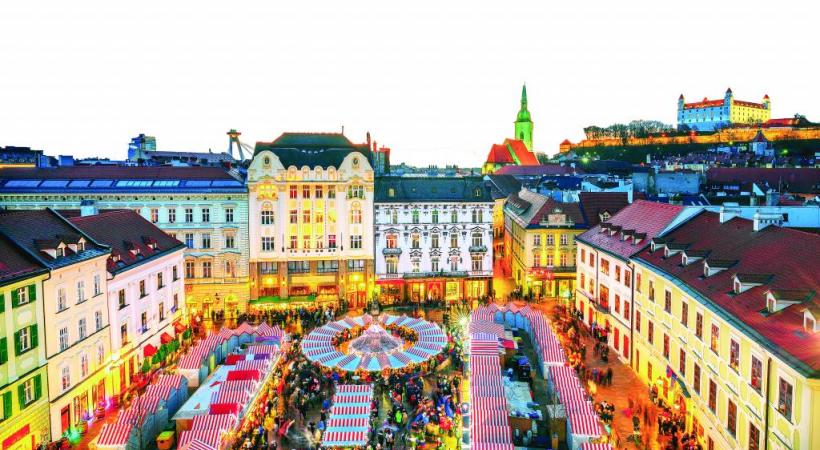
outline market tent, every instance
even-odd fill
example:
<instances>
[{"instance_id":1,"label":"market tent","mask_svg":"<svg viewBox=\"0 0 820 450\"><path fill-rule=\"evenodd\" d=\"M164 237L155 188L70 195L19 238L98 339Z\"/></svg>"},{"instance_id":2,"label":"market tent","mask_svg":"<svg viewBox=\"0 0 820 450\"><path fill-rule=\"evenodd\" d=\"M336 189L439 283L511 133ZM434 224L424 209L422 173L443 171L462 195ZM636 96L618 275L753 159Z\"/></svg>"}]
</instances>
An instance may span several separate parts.
<instances>
[{"instance_id":1,"label":"market tent","mask_svg":"<svg viewBox=\"0 0 820 450\"><path fill-rule=\"evenodd\" d=\"M368 431L326 431L322 437L322 447L353 447L366 445L368 438Z\"/></svg>"},{"instance_id":2,"label":"market tent","mask_svg":"<svg viewBox=\"0 0 820 450\"><path fill-rule=\"evenodd\" d=\"M218 450L218 448L207 443L199 439L193 439L188 442L185 446L178 447L179 450Z\"/></svg>"},{"instance_id":3,"label":"market tent","mask_svg":"<svg viewBox=\"0 0 820 450\"><path fill-rule=\"evenodd\" d=\"M226 380L228 381L251 380L258 380L262 377L258 370L232 370L228 372Z\"/></svg>"},{"instance_id":4,"label":"market tent","mask_svg":"<svg viewBox=\"0 0 820 450\"><path fill-rule=\"evenodd\" d=\"M233 415L227 414L213 415L210 414L206 415L200 415L193 418L191 426L191 430L216 430L225 431L232 430L236 425L238 421L237 417Z\"/></svg>"},{"instance_id":5,"label":"market tent","mask_svg":"<svg viewBox=\"0 0 820 450\"><path fill-rule=\"evenodd\" d=\"M205 444L215 448L220 448L222 439L221 438L222 431L214 429L210 429L206 430L195 430L183 431L180 435L178 442L178 448L184 448L190 441L198 440Z\"/></svg>"},{"instance_id":6,"label":"market tent","mask_svg":"<svg viewBox=\"0 0 820 450\"><path fill-rule=\"evenodd\" d=\"M97 438L97 447L101 449L122 450L135 450L139 448L139 441L137 435L137 429L128 423L115 422L104 425Z\"/></svg>"},{"instance_id":7,"label":"market tent","mask_svg":"<svg viewBox=\"0 0 820 450\"><path fill-rule=\"evenodd\" d=\"M600 443L591 443L587 442L580 445L580 450L613 450L612 444Z\"/></svg>"}]
</instances>

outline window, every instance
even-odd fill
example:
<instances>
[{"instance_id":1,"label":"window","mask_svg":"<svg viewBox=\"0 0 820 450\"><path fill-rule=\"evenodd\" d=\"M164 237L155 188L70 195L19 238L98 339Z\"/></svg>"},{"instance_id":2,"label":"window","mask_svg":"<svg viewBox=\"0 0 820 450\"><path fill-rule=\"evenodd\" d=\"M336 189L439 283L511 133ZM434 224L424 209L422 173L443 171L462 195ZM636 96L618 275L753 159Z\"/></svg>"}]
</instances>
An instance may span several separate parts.
<instances>
[{"instance_id":1,"label":"window","mask_svg":"<svg viewBox=\"0 0 820 450\"><path fill-rule=\"evenodd\" d=\"M413 258L411 261L411 272L416 273L420 272L420 260L417 258Z\"/></svg>"},{"instance_id":2,"label":"window","mask_svg":"<svg viewBox=\"0 0 820 450\"><path fill-rule=\"evenodd\" d=\"M202 222L205 223L209 223L210 221L210 209L208 208L202 208L201 212Z\"/></svg>"},{"instance_id":3,"label":"window","mask_svg":"<svg viewBox=\"0 0 820 450\"><path fill-rule=\"evenodd\" d=\"M192 233L186 233L185 235L185 239L186 247L190 249L194 249L194 234Z\"/></svg>"},{"instance_id":4,"label":"window","mask_svg":"<svg viewBox=\"0 0 820 450\"><path fill-rule=\"evenodd\" d=\"M729 363L730 367L736 371L739 369L740 350L739 343L733 339L730 339L730 354Z\"/></svg>"},{"instance_id":5,"label":"window","mask_svg":"<svg viewBox=\"0 0 820 450\"><path fill-rule=\"evenodd\" d=\"M159 221L159 212L157 208L152 208L150 211L150 219L152 223L158 223Z\"/></svg>"},{"instance_id":6,"label":"window","mask_svg":"<svg viewBox=\"0 0 820 450\"><path fill-rule=\"evenodd\" d=\"M737 408L735 403L731 400L727 400L727 428L732 436L736 436L737 416Z\"/></svg>"},{"instance_id":7,"label":"window","mask_svg":"<svg viewBox=\"0 0 820 450\"><path fill-rule=\"evenodd\" d=\"M78 332L79 340L84 340L87 336L87 329L86 320L85 318L81 318L78 323Z\"/></svg>"},{"instance_id":8,"label":"window","mask_svg":"<svg viewBox=\"0 0 820 450\"><path fill-rule=\"evenodd\" d=\"M310 186L308 185L303 185L302 188L302 196L304 199L308 199L312 196L310 195L311 193Z\"/></svg>"},{"instance_id":9,"label":"window","mask_svg":"<svg viewBox=\"0 0 820 450\"><path fill-rule=\"evenodd\" d=\"M779 382L778 411L788 420L791 420L792 416L792 406L793 386L788 382L780 377Z\"/></svg>"},{"instance_id":10,"label":"window","mask_svg":"<svg viewBox=\"0 0 820 450\"><path fill-rule=\"evenodd\" d=\"M614 294L614 311L619 314L620 314L621 304L621 300L619 295L618 294Z\"/></svg>"},{"instance_id":11,"label":"window","mask_svg":"<svg viewBox=\"0 0 820 450\"><path fill-rule=\"evenodd\" d=\"M649 300L654 302L655 298L655 293L654 284L653 280L649 280L648 295Z\"/></svg>"},{"instance_id":12,"label":"window","mask_svg":"<svg viewBox=\"0 0 820 450\"><path fill-rule=\"evenodd\" d=\"M225 236L225 248L231 249L235 248L235 235L232 233L227 233Z\"/></svg>"},{"instance_id":13,"label":"window","mask_svg":"<svg viewBox=\"0 0 820 450\"><path fill-rule=\"evenodd\" d=\"M567 254L565 253L561 253L560 256L560 266L562 267L566 267L567 265Z\"/></svg>"},{"instance_id":14,"label":"window","mask_svg":"<svg viewBox=\"0 0 820 450\"><path fill-rule=\"evenodd\" d=\"M391 215L391 223L396 224L398 223L398 212L396 209L392 209L390 213Z\"/></svg>"},{"instance_id":15,"label":"window","mask_svg":"<svg viewBox=\"0 0 820 450\"><path fill-rule=\"evenodd\" d=\"M693 389L699 396L701 391L701 368L697 363L693 363Z\"/></svg>"},{"instance_id":16,"label":"window","mask_svg":"<svg viewBox=\"0 0 820 450\"><path fill-rule=\"evenodd\" d=\"M483 221L483 210L481 209L473 209L472 212L472 222L475 223L482 223Z\"/></svg>"},{"instance_id":17,"label":"window","mask_svg":"<svg viewBox=\"0 0 820 450\"><path fill-rule=\"evenodd\" d=\"M289 222L292 224L297 224L298 222L298 210L292 208L289 212Z\"/></svg>"},{"instance_id":18,"label":"window","mask_svg":"<svg viewBox=\"0 0 820 450\"><path fill-rule=\"evenodd\" d=\"M433 224L438 224L439 222L439 214L438 210L433 210L431 214L431 219Z\"/></svg>"},{"instance_id":19,"label":"window","mask_svg":"<svg viewBox=\"0 0 820 450\"><path fill-rule=\"evenodd\" d=\"M679 352L679 374L681 377L685 377L686 371L686 353L685 351L682 347Z\"/></svg>"},{"instance_id":20,"label":"window","mask_svg":"<svg viewBox=\"0 0 820 450\"><path fill-rule=\"evenodd\" d=\"M297 249L298 247L298 237L295 235L291 235L290 238L290 244L289 248L292 249Z\"/></svg>"},{"instance_id":21,"label":"window","mask_svg":"<svg viewBox=\"0 0 820 450\"><path fill-rule=\"evenodd\" d=\"M173 312L177 311L178 307L178 294L175 293L173 296L172 308L172 312Z\"/></svg>"},{"instance_id":22,"label":"window","mask_svg":"<svg viewBox=\"0 0 820 450\"><path fill-rule=\"evenodd\" d=\"M412 218L412 223L414 224L418 224L419 222L419 211L416 209L414 209L411 214Z\"/></svg>"},{"instance_id":23,"label":"window","mask_svg":"<svg viewBox=\"0 0 820 450\"><path fill-rule=\"evenodd\" d=\"M585 284L585 274L583 273L581 273L579 278L580 284L582 290Z\"/></svg>"},{"instance_id":24,"label":"window","mask_svg":"<svg viewBox=\"0 0 820 450\"><path fill-rule=\"evenodd\" d=\"M397 272L398 262L398 258L395 256L389 256L385 258L386 266L386 272L389 274L396 274Z\"/></svg>"},{"instance_id":25,"label":"window","mask_svg":"<svg viewBox=\"0 0 820 450\"><path fill-rule=\"evenodd\" d=\"M330 199L335 199L336 197L336 191L334 187L332 186L328 186L328 193L327 198Z\"/></svg>"},{"instance_id":26,"label":"window","mask_svg":"<svg viewBox=\"0 0 820 450\"><path fill-rule=\"evenodd\" d=\"M451 210L451 223L457 223L458 221L458 212L456 209L452 209L454 210Z\"/></svg>"},{"instance_id":27,"label":"window","mask_svg":"<svg viewBox=\"0 0 820 450\"><path fill-rule=\"evenodd\" d=\"M274 224L274 214L272 210L268 209L263 209L261 212L261 224L264 225L270 225Z\"/></svg>"},{"instance_id":28,"label":"window","mask_svg":"<svg viewBox=\"0 0 820 450\"><path fill-rule=\"evenodd\" d=\"M81 280L77 282L77 303L81 303L86 300L84 286L85 288L84 280Z\"/></svg>"},{"instance_id":29,"label":"window","mask_svg":"<svg viewBox=\"0 0 820 450\"><path fill-rule=\"evenodd\" d=\"M139 289L140 297L145 297L147 294L146 289L146 285L145 280L140 280L139 285Z\"/></svg>"},{"instance_id":30,"label":"window","mask_svg":"<svg viewBox=\"0 0 820 450\"><path fill-rule=\"evenodd\" d=\"M664 333L663 338L663 355L668 361L670 357L670 338L668 334Z\"/></svg>"},{"instance_id":31,"label":"window","mask_svg":"<svg viewBox=\"0 0 820 450\"><path fill-rule=\"evenodd\" d=\"M184 212L185 216L185 222L187 223L191 223L194 221L193 218L193 209L191 208L185 208Z\"/></svg>"},{"instance_id":32,"label":"window","mask_svg":"<svg viewBox=\"0 0 820 450\"><path fill-rule=\"evenodd\" d=\"M95 330L98 331L102 329L103 327L103 316L102 311L96 311L95 314Z\"/></svg>"},{"instance_id":33,"label":"window","mask_svg":"<svg viewBox=\"0 0 820 450\"><path fill-rule=\"evenodd\" d=\"M354 207L355 208L351 210L351 223L354 224L361 224L362 222L362 213L361 209Z\"/></svg>"},{"instance_id":34,"label":"window","mask_svg":"<svg viewBox=\"0 0 820 450\"><path fill-rule=\"evenodd\" d=\"M306 209L304 210L303 211L303 223L307 224L311 223L311 211L310 209Z\"/></svg>"},{"instance_id":35,"label":"window","mask_svg":"<svg viewBox=\"0 0 820 450\"><path fill-rule=\"evenodd\" d=\"M582 248L580 252L580 261L583 262L586 260L586 252L584 248Z\"/></svg>"},{"instance_id":36,"label":"window","mask_svg":"<svg viewBox=\"0 0 820 450\"><path fill-rule=\"evenodd\" d=\"M483 256L481 255L472 255L472 270L475 271L482 271L483 269Z\"/></svg>"},{"instance_id":37,"label":"window","mask_svg":"<svg viewBox=\"0 0 820 450\"><path fill-rule=\"evenodd\" d=\"M61 351L63 351L67 349L69 345L69 343L68 328L64 327L59 330L59 346Z\"/></svg>"},{"instance_id":38,"label":"window","mask_svg":"<svg viewBox=\"0 0 820 450\"><path fill-rule=\"evenodd\" d=\"M85 378L88 374L88 368L89 370L88 361L88 357L86 354L82 354L80 357L81 374L81 378Z\"/></svg>"},{"instance_id":39,"label":"window","mask_svg":"<svg viewBox=\"0 0 820 450\"><path fill-rule=\"evenodd\" d=\"M759 359L752 355L751 359L750 380L750 384L753 389L759 393L761 392L762 384L762 363Z\"/></svg>"},{"instance_id":40,"label":"window","mask_svg":"<svg viewBox=\"0 0 820 450\"><path fill-rule=\"evenodd\" d=\"M647 321L647 339L650 344L654 344L654 323L651 321Z\"/></svg>"},{"instance_id":41,"label":"window","mask_svg":"<svg viewBox=\"0 0 820 450\"><path fill-rule=\"evenodd\" d=\"M702 340L703 338L703 318L702 313L698 312L696 314L695 333L698 338Z\"/></svg>"},{"instance_id":42,"label":"window","mask_svg":"<svg viewBox=\"0 0 820 450\"><path fill-rule=\"evenodd\" d=\"M32 349L33 347L33 336L35 332L36 334L36 329L32 327L25 327L16 332L17 338L17 348L15 354L20 355ZM2 342L3 345L5 345L5 338Z\"/></svg>"},{"instance_id":43,"label":"window","mask_svg":"<svg viewBox=\"0 0 820 450\"><path fill-rule=\"evenodd\" d=\"M234 222L234 209L232 208L226 208L225 211L225 222L230 223Z\"/></svg>"},{"instance_id":44,"label":"window","mask_svg":"<svg viewBox=\"0 0 820 450\"><path fill-rule=\"evenodd\" d=\"M533 237L533 246L536 247L540 247L541 245L541 235L539 234L535 234Z\"/></svg>"},{"instance_id":45,"label":"window","mask_svg":"<svg viewBox=\"0 0 820 450\"><path fill-rule=\"evenodd\" d=\"M635 328L637 332L641 332L641 313L640 311L636 311L635 314Z\"/></svg>"},{"instance_id":46,"label":"window","mask_svg":"<svg viewBox=\"0 0 820 450\"><path fill-rule=\"evenodd\" d=\"M157 289L160 289L164 287L163 280L163 273L161 272L159 273L157 273Z\"/></svg>"},{"instance_id":47,"label":"window","mask_svg":"<svg viewBox=\"0 0 820 450\"><path fill-rule=\"evenodd\" d=\"M418 233L415 233L411 234L411 248L416 249L420 248L419 243L420 237Z\"/></svg>"},{"instance_id":48,"label":"window","mask_svg":"<svg viewBox=\"0 0 820 450\"><path fill-rule=\"evenodd\" d=\"M67 297L65 288L59 287L57 293L57 312L64 311L67 307Z\"/></svg>"},{"instance_id":49,"label":"window","mask_svg":"<svg viewBox=\"0 0 820 450\"><path fill-rule=\"evenodd\" d=\"M547 234L546 237L546 246L553 246L554 244L554 236L551 234Z\"/></svg>"},{"instance_id":50,"label":"window","mask_svg":"<svg viewBox=\"0 0 820 450\"><path fill-rule=\"evenodd\" d=\"M595 257L591 252L589 255L589 263L590 267L595 267Z\"/></svg>"},{"instance_id":51,"label":"window","mask_svg":"<svg viewBox=\"0 0 820 450\"><path fill-rule=\"evenodd\" d=\"M474 231L472 234L472 245L478 247L483 245L483 239L482 232L480 231Z\"/></svg>"},{"instance_id":52,"label":"window","mask_svg":"<svg viewBox=\"0 0 820 450\"><path fill-rule=\"evenodd\" d=\"M682 301L681 306L681 322L683 326L688 328L688 303Z\"/></svg>"},{"instance_id":53,"label":"window","mask_svg":"<svg viewBox=\"0 0 820 450\"><path fill-rule=\"evenodd\" d=\"M431 259L431 271L434 272L438 272L439 270L439 259L435 258L433 259Z\"/></svg>"},{"instance_id":54,"label":"window","mask_svg":"<svg viewBox=\"0 0 820 450\"><path fill-rule=\"evenodd\" d=\"M231 277L236 277L236 262L232 260L225 260L224 263L224 276Z\"/></svg>"},{"instance_id":55,"label":"window","mask_svg":"<svg viewBox=\"0 0 820 450\"><path fill-rule=\"evenodd\" d=\"M652 364L648 362L647 365L647 376L649 380L653 380L653 368Z\"/></svg>"},{"instance_id":56,"label":"window","mask_svg":"<svg viewBox=\"0 0 820 450\"><path fill-rule=\"evenodd\" d=\"M450 235L450 247L452 248L456 248L459 246L458 241L458 237L457 232L453 231Z\"/></svg>"},{"instance_id":57,"label":"window","mask_svg":"<svg viewBox=\"0 0 820 450\"><path fill-rule=\"evenodd\" d=\"M288 273L310 273L310 268L309 261L288 261Z\"/></svg>"},{"instance_id":58,"label":"window","mask_svg":"<svg viewBox=\"0 0 820 450\"><path fill-rule=\"evenodd\" d=\"M141 334L146 332L148 328L148 323L147 312L143 311L140 316L141 331L140 329Z\"/></svg>"},{"instance_id":59,"label":"window","mask_svg":"<svg viewBox=\"0 0 820 450\"><path fill-rule=\"evenodd\" d=\"M630 317L630 303L625 301L624 300L623 307L623 317L627 319L631 318Z\"/></svg>"},{"instance_id":60,"label":"window","mask_svg":"<svg viewBox=\"0 0 820 450\"><path fill-rule=\"evenodd\" d=\"M212 276L212 263L209 261L204 261L202 264L202 274L203 278L211 278Z\"/></svg>"},{"instance_id":61,"label":"window","mask_svg":"<svg viewBox=\"0 0 820 450\"><path fill-rule=\"evenodd\" d=\"M40 398L41 392L41 380L39 374L26 380L23 384L23 394L21 400L25 406L29 404ZM10 409L7 413L11 414Z\"/></svg>"},{"instance_id":62,"label":"window","mask_svg":"<svg viewBox=\"0 0 820 450\"><path fill-rule=\"evenodd\" d=\"M718 353L719 349L719 326L716 324L712 324L711 328L710 343L710 348L713 352Z\"/></svg>"},{"instance_id":63,"label":"window","mask_svg":"<svg viewBox=\"0 0 820 450\"><path fill-rule=\"evenodd\" d=\"M101 286L101 277L98 273L93 276L93 286L94 296L100 295L102 293Z\"/></svg>"},{"instance_id":64,"label":"window","mask_svg":"<svg viewBox=\"0 0 820 450\"><path fill-rule=\"evenodd\" d=\"M713 379L709 379L708 403L708 407L713 413L716 412L717 392L717 386Z\"/></svg>"},{"instance_id":65,"label":"window","mask_svg":"<svg viewBox=\"0 0 820 450\"><path fill-rule=\"evenodd\" d=\"M671 313L671 304L672 306L671 291L666 290L668 291L665 291L664 304L664 311L668 313Z\"/></svg>"},{"instance_id":66,"label":"window","mask_svg":"<svg viewBox=\"0 0 820 450\"><path fill-rule=\"evenodd\" d=\"M203 233L201 237L201 248L206 249L210 249L211 247L211 237L210 233Z\"/></svg>"},{"instance_id":67,"label":"window","mask_svg":"<svg viewBox=\"0 0 820 450\"><path fill-rule=\"evenodd\" d=\"M386 237L386 248L397 248L397 236L394 234L387 234ZM437 235L433 234L434 238L437 239Z\"/></svg>"},{"instance_id":68,"label":"window","mask_svg":"<svg viewBox=\"0 0 820 450\"><path fill-rule=\"evenodd\" d=\"M70 367L66 366L61 368L61 385L62 391L65 391L69 389L71 384L70 377Z\"/></svg>"},{"instance_id":69,"label":"window","mask_svg":"<svg viewBox=\"0 0 820 450\"><path fill-rule=\"evenodd\" d=\"M317 273L333 273L338 272L338 260L327 260L325 261L317 261Z\"/></svg>"},{"instance_id":70,"label":"window","mask_svg":"<svg viewBox=\"0 0 820 450\"><path fill-rule=\"evenodd\" d=\"M355 198L364 199L364 190L363 186L359 185L351 185L348 189L348 198Z\"/></svg>"},{"instance_id":71,"label":"window","mask_svg":"<svg viewBox=\"0 0 820 450\"><path fill-rule=\"evenodd\" d=\"M353 249L361 249L362 247L362 236L360 235L351 235L350 240L350 248Z\"/></svg>"},{"instance_id":72,"label":"window","mask_svg":"<svg viewBox=\"0 0 820 450\"><path fill-rule=\"evenodd\" d=\"M261 250L264 251L274 251L274 238L272 237L264 236L262 237L261 238Z\"/></svg>"},{"instance_id":73,"label":"window","mask_svg":"<svg viewBox=\"0 0 820 450\"><path fill-rule=\"evenodd\" d=\"M450 260L450 271L454 271L452 272L458 271L458 266L459 260L458 262L458 257L451 257Z\"/></svg>"},{"instance_id":74,"label":"window","mask_svg":"<svg viewBox=\"0 0 820 450\"><path fill-rule=\"evenodd\" d=\"M568 245L568 235L566 234L561 234L560 237L560 245L564 246Z\"/></svg>"},{"instance_id":75,"label":"window","mask_svg":"<svg viewBox=\"0 0 820 450\"><path fill-rule=\"evenodd\" d=\"M439 248L440 244L439 243L439 234L437 233L432 233L431 236L431 248Z\"/></svg>"},{"instance_id":76,"label":"window","mask_svg":"<svg viewBox=\"0 0 820 450\"><path fill-rule=\"evenodd\" d=\"M600 268L601 272L605 275L609 275L609 261L605 259L602 258L600 261Z\"/></svg>"},{"instance_id":77,"label":"window","mask_svg":"<svg viewBox=\"0 0 820 450\"><path fill-rule=\"evenodd\" d=\"M624 283L626 287L631 287L631 271L627 270L625 270L624 273Z\"/></svg>"},{"instance_id":78,"label":"window","mask_svg":"<svg viewBox=\"0 0 820 450\"><path fill-rule=\"evenodd\" d=\"M620 282L621 278L621 270L620 266L616 265L614 269L615 279L616 282Z\"/></svg>"},{"instance_id":79,"label":"window","mask_svg":"<svg viewBox=\"0 0 820 450\"><path fill-rule=\"evenodd\" d=\"M296 185L293 185L289 186L289 198L292 199L296 199L298 196L298 188Z\"/></svg>"},{"instance_id":80,"label":"window","mask_svg":"<svg viewBox=\"0 0 820 450\"><path fill-rule=\"evenodd\" d=\"M194 261L186 261L185 264L185 274L186 278L193 279L191 278L196 278L195 273L195 265Z\"/></svg>"},{"instance_id":81,"label":"window","mask_svg":"<svg viewBox=\"0 0 820 450\"><path fill-rule=\"evenodd\" d=\"M323 197L323 186L319 185L315 187L315 198L318 199L322 199Z\"/></svg>"},{"instance_id":82,"label":"window","mask_svg":"<svg viewBox=\"0 0 820 450\"><path fill-rule=\"evenodd\" d=\"M750 422L749 425L749 441L748 450L759 450L760 432L758 428L754 424Z\"/></svg>"},{"instance_id":83,"label":"window","mask_svg":"<svg viewBox=\"0 0 820 450\"><path fill-rule=\"evenodd\" d=\"M171 223L175 223L176 221L176 210L172 208L168 210L168 222Z\"/></svg>"},{"instance_id":84,"label":"window","mask_svg":"<svg viewBox=\"0 0 820 450\"><path fill-rule=\"evenodd\" d=\"M97 363L98 365L102 365L105 359L105 349L104 344L100 343L97 348Z\"/></svg>"},{"instance_id":85,"label":"window","mask_svg":"<svg viewBox=\"0 0 820 450\"><path fill-rule=\"evenodd\" d=\"M336 239L336 235L335 234L331 234L329 235L328 236L328 248L333 249L335 249L337 246Z\"/></svg>"}]
</instances>

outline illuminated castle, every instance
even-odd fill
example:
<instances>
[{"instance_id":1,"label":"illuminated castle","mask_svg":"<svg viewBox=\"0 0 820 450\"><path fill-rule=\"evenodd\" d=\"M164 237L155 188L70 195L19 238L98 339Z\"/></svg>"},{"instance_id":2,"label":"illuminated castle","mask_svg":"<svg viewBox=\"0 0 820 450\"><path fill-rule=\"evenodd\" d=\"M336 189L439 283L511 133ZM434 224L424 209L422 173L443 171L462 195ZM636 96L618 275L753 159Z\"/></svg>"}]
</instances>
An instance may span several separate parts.
<instances>
[{"instance_id":1,"label":"illuminated castle","mask_svg":"<svg viewBox=\"0 0 820 450\"><path fill-rule=\"evenodd\" d=\"M711 100L704 98L701 102L685 103L683 94L679 96L677 113L678 129L685 125L694 130L701 131L712 131L730 126L734 124L757 124L764 123L771 118L771 104L768 95L764 95L762 104L734 99L732 89L728 88L723 99Z\"/></svg>"}]
</instances>

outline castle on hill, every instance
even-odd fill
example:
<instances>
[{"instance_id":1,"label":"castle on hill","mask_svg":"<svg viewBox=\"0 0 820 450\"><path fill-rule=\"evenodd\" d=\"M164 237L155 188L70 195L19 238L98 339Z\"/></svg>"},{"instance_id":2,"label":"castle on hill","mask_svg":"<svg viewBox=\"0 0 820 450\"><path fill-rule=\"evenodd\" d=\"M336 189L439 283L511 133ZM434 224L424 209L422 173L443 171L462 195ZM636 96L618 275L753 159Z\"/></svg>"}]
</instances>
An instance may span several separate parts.
<instances>
[{"instance_id":1,"label":"castle on hill","mask_svg":"<svg viewBox=\"0 0 820 450\"><path fill-rule=\"evenodd\" d=\"M677 118L678 128L686 127L698 131L712 131L728 127L735 124L749 124L753 125L765 123L771 118L771 103L768 95L764 95L762 103L758 103L734 99L732 89L728 88L723 99L710 100L706 98L698 102L686 103L682 93L678 99Z\"/></svg>"}]
</instances>

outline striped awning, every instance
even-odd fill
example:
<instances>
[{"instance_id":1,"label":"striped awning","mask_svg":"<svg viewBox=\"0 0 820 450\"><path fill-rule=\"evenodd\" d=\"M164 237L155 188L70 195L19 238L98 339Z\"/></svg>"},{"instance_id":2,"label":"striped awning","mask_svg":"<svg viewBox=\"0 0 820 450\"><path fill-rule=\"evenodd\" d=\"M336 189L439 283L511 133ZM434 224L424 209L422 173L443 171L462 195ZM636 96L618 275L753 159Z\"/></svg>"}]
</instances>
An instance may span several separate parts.
<instances>
[{"instance_id":1,"label":"striped awning","mask_svg":"<svg viewBox=\"0 0 820 450\"><path fill-rule=\"evenodd\" d=\"M513 444L509 443L472 443L471 446L471 450L513 450L514 448Z\"/></svg>"},{"instance_id":2,"label":"striped awning","mask_svg":"<svg viewBox=\"0 0 820 450\"><path fill-rule=\"evenodd\" d=\"M190 442L197 440L201 441L204 444L216 448L220 447L221 441L221 437L222 431L215 429L210 429L208 430L195 430L183 431L180 435L178 443L178 448L184 448Z\"/></svg>"},{"instance_id":3,"label":"striped awning","mask_svg":"<svg viewBox=\"0 0 820 450\"><path fill-rule=\"evenodd\" d=\"M270 360L239 360L235 365L236 370L257 370L261 372L266 373L270 366Z\"/></svg>"},{"instance_id":4,"label":"striped awning","mask_svg":"<svg viewBox=\"0 0 820 450\"><path fill-rule=\"evenodd\" d=\"M201 440L197 439L193 439L183 446L177 448L180 450L218 450L217 447L211 445Z\"/></svg>"},{"instance_id":5,"label":"striped awning","mask_svg":"<svg viewBox=\"0 0 820 450\"><path fill-rule=\"evenodd\" d=\"M154 385L163 386L170 386L174 388L177 388L181 386L183 382L183 376L177 374L175 375L161 375L157 381Z\"/></svg>"},{"instance_id":6,"label":"striped awning","mask_svg":"<svg viewBox=\"0 0 820 450\"><path fill-rule=\"evenodd\" d=\"M255 344L257 345L252 345L248 347L247 354L274 354L279 351L279 347L277 345L273 345Z\"/></svg>"},{"instance_id":7,"label":"striped awning","mask_svg":"<svg viewBox=\"0 0 820 450\"><path fill-rule=\"evenodd\" d=\"M170 385L165 385L153 384L146 387L145 395L150 396L155 396L162 399L166 399L170 398L172 390L176 389Z\"/></svg>"},{"instance_id":8,"label":"striped awning","mask_svg":"<svg viewBox=\"0 0 820 450\"><path fill-rule=\"evenodd\" d=\"M579 414L569 413L567 417L571 434L597 437L603 435L603 430L598 416L593 414Z\"/></svg>"},{"instance_id":9,"label":"striped awning","mask_svg":"<svg viewBox=\"0 0 820 450\"><path fill-rule=\"evenodd\" d=\"M322 446L328 447L335 446L363 446L367 443L368 437L368 431L326 431L322 437Z\"/></svg>"},{"instance_id":10,"label":"striped awning","mask_svg":"<svg viewBox=\"0 0 820 450\"><path fill-rule=\"evenodd\" d=\"M336 394L351 393L364 393L368 392L372 393L372 386L368 385L338 385L336 389Z\"/></svg>"},{"instance_id":11,"label":"striped awning","mask_svg":"<svg viewBox=\"0 0 820 450\"><path fill-rule=\"evenodd\" d=\"M243 404L249 399L250 395L248 391L239 390L235 390L229 391L220 390L213 393L210 401L214 404L224 404L228 403Z\"/></svg>"},{"instance_id":12,"label":"striped awning","mask_svg":"<svg viewBox=\"0 0 820 450\"><path fill-rule=\"evenodd\" d=\"M236 416L228 414L215 414L213 415L208 414L204 415L193 416L191 430L220 430L222 431L231 430L236 426L237 422Z\"/></svg>"},{"instance_id":13,"label":"striped awning","mask_svg":"<svg viewBox=\"0 0 820 450\"><path fill-rule=\"evenodd\" d=\"M224 381L220 387L220 391L244 391L251 392L255 390L257 382L253 380L236 380L232 381Z\"/></svg>"},{"instance_id":14,"label":"striped awning","mask_svg":"<svg viewBox=\"0 0 820 450\"><path fill-rule=\"evenodd\" d=\"M348 416L358 416L369 417L371 409L370 406L353 406L335 405L331 408L330 413L331 417Z\"/></svg>"},{"instance_id":15,"label":"striped awning","mask_svg":"<svg viewBox=\"0 0 820 450\"><path fill-rule=\"evenodd\" d=\"M127 444L134 426L129 423L123 422L118 422L105 424L102 429L98 437L97 442L97 446L119 446Z\"/></svg>"},{"instance_id":16,"label":"striped awning","mask_svg":"<svg viewBox=\"0 0 820 450\"><path fill-rule=\"evenodd\" d=\"M511 428L507 426L474 426L473 431L471 436L472 442L481 443L487 443L510 444L512 443Z\"/></svg>"},{"instance_id":17,"label":"striped awning","mask_svg":"<svg viewBox=\"0 0 820 450\"><path fill-rule=\"evenodd\" d=\"M613 448L611 444L599 443L582 443L580 447L580 450L613 450Z\"/></svg>"},{"instance_id":18,"label":"striped awning","mask_svg":"<svg viewBox=\"0 0 820 450\"><path fill-rule=\"evenodd\" d=\"M238 335L247 334L253 334L255 331L254 327L248 323L244 321L241 325L234 330L234 334Z\"/></svg>"},{"instance_id":19,"label":"striped awning","mask_svg":"<svg viewBox=\"0 0 820 450\"><path fill-rule=\"evenodd\" d=\"M334 395L332 399L332 404L342 406L342 405L351 403L355 404L362 403L370 403L372 400L372 395L366 394L361 395Z\"/></svg>"},{"instance_id":20,"label":"striped awning","mask_svg":"<svg viewBox=\"0 0 820 450\"><path fill-rule=\"evenodd\" d=\"M366 417L350 418L331 418L327 421L327 429L345 428L349 429L366 428L370 425L370 419Z\"/></svg>"}]
</instances>

